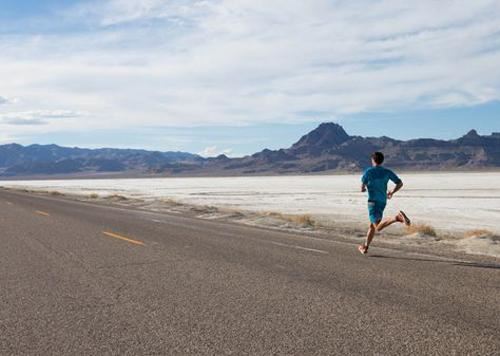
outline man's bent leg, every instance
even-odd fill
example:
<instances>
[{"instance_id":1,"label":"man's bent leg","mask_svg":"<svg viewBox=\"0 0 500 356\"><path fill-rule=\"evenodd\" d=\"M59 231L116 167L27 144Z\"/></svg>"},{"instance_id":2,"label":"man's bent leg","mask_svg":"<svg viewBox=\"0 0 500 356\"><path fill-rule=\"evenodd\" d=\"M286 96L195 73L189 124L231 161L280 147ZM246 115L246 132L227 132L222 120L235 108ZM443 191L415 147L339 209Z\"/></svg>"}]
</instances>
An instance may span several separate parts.
<instances>
[{"instance_id":1,"label":"man's bent leg","mask_svg":"<svg viewBox=\"0 0 500 356\"><path fill-rule=\"evenodd\" d=\"M401 222L400 223L404 222L403 217L402 219L401 214L398 214L397 216L390 218L388 218L379 223L376 228L378 232L379 232L391 225L397 222Z\"/></svg>"}]
</instances>

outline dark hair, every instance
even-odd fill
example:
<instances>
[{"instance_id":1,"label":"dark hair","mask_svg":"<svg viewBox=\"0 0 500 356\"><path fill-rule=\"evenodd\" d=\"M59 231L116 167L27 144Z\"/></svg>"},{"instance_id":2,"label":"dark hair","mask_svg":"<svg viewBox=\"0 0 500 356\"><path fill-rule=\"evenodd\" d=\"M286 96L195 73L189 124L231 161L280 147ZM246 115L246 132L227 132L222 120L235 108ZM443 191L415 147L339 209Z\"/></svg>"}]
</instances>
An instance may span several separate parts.
<instances>
[{"instance_id":1,"label":"dark hair","mask_svg":"<svg viewBox=\"0 0 500 356\"><path fill-rule=\"evenodd\" d=\"M379 165L383 163L384 161L384 156L382 152L374 152L371 156L371 157L375 163Z\"/></svg>"}]
</instances>

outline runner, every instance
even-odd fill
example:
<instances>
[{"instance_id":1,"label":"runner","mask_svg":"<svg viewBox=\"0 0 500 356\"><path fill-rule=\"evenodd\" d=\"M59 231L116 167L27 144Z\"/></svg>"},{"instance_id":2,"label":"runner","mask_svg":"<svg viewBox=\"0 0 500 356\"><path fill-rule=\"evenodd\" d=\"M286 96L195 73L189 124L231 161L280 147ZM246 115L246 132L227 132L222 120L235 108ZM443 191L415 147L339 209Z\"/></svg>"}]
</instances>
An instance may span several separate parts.
<instances>
[{"instance_id":1,"label":"runner","mask_svg":"<svg viewBox=\"0 0 500 356\"><path fill-rule=\"evenodd\" d=\"M364 192L368 191L368 207L370 224L366 239L366 243L359 246L358 249L362 254L367 254L369 246L376 232L380 232L387 227L397 222L406 224L408 226L412 223L404 212L400 211L396 216L383 220L383 215L386 205L387 199L391 199L403 186L402 180L392 171L382 166L384 159L384 154L380 152L376 152L371 155L372 166L365 171L362 177L362 182L361 191ZM391 191L387 192L387 186L390 179L396 186Z\"/></svg>"}]
</instances>

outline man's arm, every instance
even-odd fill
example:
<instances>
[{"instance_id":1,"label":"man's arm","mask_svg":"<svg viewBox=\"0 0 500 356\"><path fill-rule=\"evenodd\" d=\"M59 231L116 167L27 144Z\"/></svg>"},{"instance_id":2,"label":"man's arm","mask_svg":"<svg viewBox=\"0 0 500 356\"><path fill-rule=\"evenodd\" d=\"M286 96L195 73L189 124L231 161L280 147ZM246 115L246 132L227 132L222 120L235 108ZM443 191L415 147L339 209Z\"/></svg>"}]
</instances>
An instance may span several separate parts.
<instances>
[{"instance_id":1,"label":"man's arm","mask_svg":"<svg viewBox=\"0 0 500 356\"><path fill-rule=\"evenodd\" d=\"M394 194L400 190L403 186L403 182L401 181L398 183L397 183L393 190L389 191L387 195L387 198L390 199L392 198Z\"/></svg>"},{"instance_id":2,"label":"man's arm","mask_svg":"<svg viewBox=\"0 0 500 356\"><path fill-rule=\"evenodd\" d=\"M366 170L362 176L361 179L361 192L366 192L367 188L368 178L368 170Z\"/></svg>"}]
</instances>

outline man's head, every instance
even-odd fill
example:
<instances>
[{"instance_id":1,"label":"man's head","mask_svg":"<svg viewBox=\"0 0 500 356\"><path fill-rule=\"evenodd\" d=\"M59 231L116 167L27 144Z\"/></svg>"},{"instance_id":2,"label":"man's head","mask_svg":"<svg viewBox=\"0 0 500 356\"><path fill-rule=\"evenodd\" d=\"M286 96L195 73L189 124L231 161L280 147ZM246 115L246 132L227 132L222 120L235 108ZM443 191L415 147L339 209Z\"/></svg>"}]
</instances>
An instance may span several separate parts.
<instances>
[{"instance_id":1,"label":"man's head","mask_svg":"<svg viewBox=\"0 0 500 356\"><path fill-rule=\"evenodd\" d=\"M377 166L381 165L384 161L384 156L382 152L374 152L371 157L372 163L373 166Z\"/></svg>"}]
</instances>

